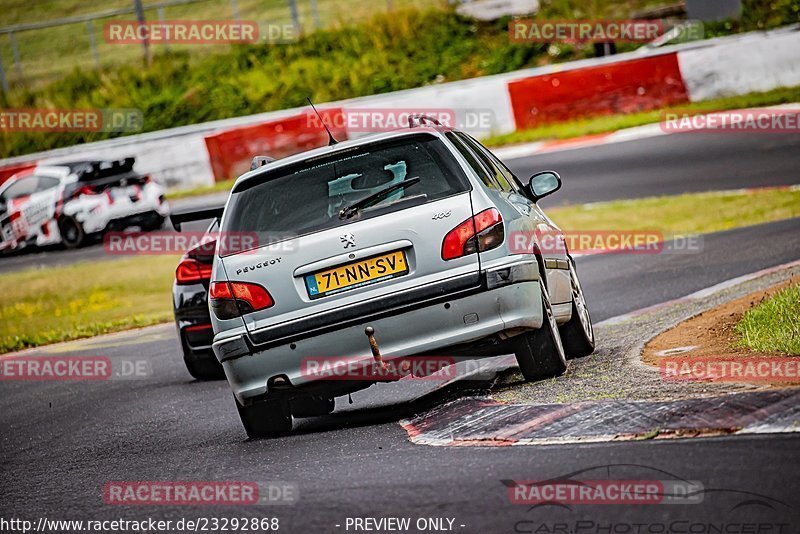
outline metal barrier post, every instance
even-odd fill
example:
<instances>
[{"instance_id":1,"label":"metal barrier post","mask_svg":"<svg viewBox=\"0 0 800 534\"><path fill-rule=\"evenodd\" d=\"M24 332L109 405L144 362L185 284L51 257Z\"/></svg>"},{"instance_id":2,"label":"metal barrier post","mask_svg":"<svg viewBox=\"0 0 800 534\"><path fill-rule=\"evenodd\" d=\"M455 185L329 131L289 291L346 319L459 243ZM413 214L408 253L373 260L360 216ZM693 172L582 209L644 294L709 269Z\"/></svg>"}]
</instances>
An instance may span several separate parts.
<instances>
[{"instance_id":1,"label":"metal barrier post","mask_svg":"<svg viewBox=\"0 0 800 534\"><path fill-rule=\"evenodd\" d=\"M15 70L17 75L20 80L22 79L22 72L20 55L18 46L14 32L10 32L9 35L12 47L14 63L15 63Z\"/></svg>"},{"instance_id":2,"label":"metal barrier post","mask_svg":"<svg viewBox=\"0 0 800 534\"><path fill-rule=\"evenodd\" d=\"M93 25L91 20L87 20L86 23L90 44L92 54L95 62L96 68L100 69L100 62L98 53L93 29Z\"/></svg>"},{"instance_id":3,"label":"metal barrier post","mask_svg":"<svg viewBox=\"0 0 800 534\"><path fill-rule=\"evenodd\" d=\"M144 11L141 0L133 0L134 4L134 7L138 23L143 26L146 23ZM150 66L149 40L146 35L142 41L144 50L144 60L146 65Z\"/></svg>"},{"instance_id":4,"label":"metal barrier post","mask_svg":"<svg viewBox=\"0 0 800 534\"><path fill-rule=\"evenodd\" d=\"M321 26L321 22L319 13L317 0L311 0L311 6L313 18L315 24L315 28L319 29Z\"/></svg>"},{"instance_id":5,"label":"metal barrier post","mask_svg":"<svg viewBox=\"0 0 800 534\"><path fill-rule=\"evenodd\" d=\"M164 8L165 7L161 6L157 8L157 16L160 23L164 23L165 21L165 15ZM169 52L169 45L168 43L164 43L164 49Z\"/></svg>"},{"instance_id":6,"label":"metal barrier post","mask_svg":"<svg viewBox=\"0 0 800 534\"><path fill-rule=\"evenodd\" d=\"M2 59L2 57L0 57L0 82L4 91L4 92L8 93L9 91L9 84L5 74L5 70L3 66Z\"/></svg>"},{"instance_id":7,"label":"metal barrier post","mask_svg":"<svg viewBox=\"0 0 800 534\"><path fill-rule=\"evenodd\" d=\"M291 13L292 20L296 30L299 32L301 27L300 24L299 14L297 5L296 0L288 0L289 6Z\"/></svg>"}]
</instances>

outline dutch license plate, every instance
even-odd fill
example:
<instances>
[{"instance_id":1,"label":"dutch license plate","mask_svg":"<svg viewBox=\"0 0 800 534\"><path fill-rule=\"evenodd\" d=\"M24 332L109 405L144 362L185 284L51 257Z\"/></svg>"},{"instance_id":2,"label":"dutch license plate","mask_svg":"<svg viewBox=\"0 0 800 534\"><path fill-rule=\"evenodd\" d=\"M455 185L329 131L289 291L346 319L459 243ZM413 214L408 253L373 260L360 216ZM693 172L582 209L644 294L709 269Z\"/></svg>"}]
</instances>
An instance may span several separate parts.
<instances>
[{"instance_id":1,"label":"dutch license plate","mask_svg":"<svg viewBox=\"0 0 800 534\"><path fill-rule=\"evenodd\" d=\"M407 274L409 270L404 251L395 251L387 254L355 262L317 273L305 276L305 281L308 292L310 298L314 299L340 292L375 283Z\"/></svg>"}]
</instances>

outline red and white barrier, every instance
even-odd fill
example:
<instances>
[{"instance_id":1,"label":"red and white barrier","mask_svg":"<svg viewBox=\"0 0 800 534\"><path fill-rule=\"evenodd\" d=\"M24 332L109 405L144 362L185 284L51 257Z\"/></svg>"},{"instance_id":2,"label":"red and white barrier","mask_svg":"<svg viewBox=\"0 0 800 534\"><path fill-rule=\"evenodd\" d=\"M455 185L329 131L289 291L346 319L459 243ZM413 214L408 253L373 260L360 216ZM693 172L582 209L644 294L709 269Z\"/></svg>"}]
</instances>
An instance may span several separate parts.
<instances>
[{"instance_id":1,"label":"red and white barrier","mask_svg":"<svg viewBox=\"0 0 800 534\"><path fill-rule=\"evenodd\" d=\"M230 177L237 177L248 171L254 155L267 155L278 158L325 145L328 141L327 133L321 128L310 128L309 125L316 125L315 117L312 112L306 111L298 114L278 119L268 120L258 124L229 129L213 133L204 137L215 180L221 180ZM339 122L334 120L332 128L333 135L340 140L346 139L346 131L334 127ZM325 113L334 116L341 115L341 109L326 109Z\"/></svg>"},{"instance_id":2,"label":"red and white barrier","mask_svg":"<svg viewBox=\"0 0 800 534\"><path fill-rule=\"evenodd\" d=\"M525 78L509 83L508 87L517 129L534 128L543 124L564 121L577 117L630 113L661 108L667 106L690 102L678 64L677 53L665 54L627 60Z\"/></svg>"}]
</instances>

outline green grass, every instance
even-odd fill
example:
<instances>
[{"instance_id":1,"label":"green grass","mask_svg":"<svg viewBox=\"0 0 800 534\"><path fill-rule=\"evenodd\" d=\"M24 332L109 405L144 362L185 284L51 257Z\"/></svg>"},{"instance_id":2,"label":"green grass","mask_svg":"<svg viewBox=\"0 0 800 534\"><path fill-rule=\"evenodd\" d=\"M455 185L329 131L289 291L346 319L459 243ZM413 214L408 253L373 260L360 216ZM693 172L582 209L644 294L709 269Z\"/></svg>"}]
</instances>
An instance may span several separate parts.
<instances>
[{"instance_id":1,"label":"green grass","mask_svg":"<svg viewBox=\"0 0 800 534\"><path fill-rule=\"evenodd\" d=\"M0 108L134 108L142 111L144 132L203 122L307 105L306 97L322 102L383 93L507 71L534 65L538 56L544 55L543 47L509 42L506 31L496 24L478 24L444 10L398 10L389 15L378 15L359 25L318 31L302 37L298 42L280 46L242 45L231 47L227 52L202 56L184 51L174 51L156 56L148 69L138 63L129 63L101 71L73 71L55 84L37 88L22 88L0 96ZM104 132L11 132L3 129L0 133L0 158L99 140L121 134Z\"/></svg>"},{"instance_id":2,"label":"green grass","mask_svg":"<svg viewBox=\"0 0 800 534\"><path fill-rule=\"evenodd\" d=\"M522 130L507 134L489 137L483 141L488 146L500 146L528 142L555 139L566 139L583 136L610 132L632 127L660 122L664 112L677 112L694 115L718 111L768 106L789 103L800 102L800 85L775 89L767 92L757 92L744 95L714 99L656 110L636 113L584 118L573 121L546 125L534 129Z\"/></svg>"},{"instance_id":3,"label":"green grass","mask_svg":"<svg viewBox=\"0 0 800 534\"><path fill-rule=\"evenodd\" d=\"M0 56L12 81L32 85L54 80L76 68L95 69L95 60L91 53L89 35L84 22L45 29L21 32L15 34L22 63L22 78L17 80L9 36L0 36ZM0 26L51 20L131 7L131 0L109 0L99 3L82 0L5 0L0 15ZM740 31L771 28L798 21L800 0L744 0L742 20L706 24L706 35L710 37ZM671 3L667 0L594 0L590 2L571 0L549 0L542 2L539 17L554 19L628 18L637 11ZM340 27L355 24L387 9L387 0L317 0L321 28ZM219 20L233 18L231 0L203 0L192 4L167 7L163 13L164 19ZM278 24L290 23L291 17L287 0L236 0L240 18L244 20L267 21ZM141 60L141 49L137 46L122 46L105 44L102 33L103 19L92 23L101 67L107 68ZM391 0L393 9L444 7L449 4L445 0ZM306 33L316 28L310 0L297 0L301 25ZM228 49L225 45L181 47L172 45L171 50L187 50L198 59L210 53L225 53ZM158 20L157 10L146 10L147 20ZM164 45L154 44L153 51L159 53L168 50ZM146 9L161 0L142 0ZM620 50L635 49L635 45L620 44ZM133 15L115 17L133 21Z\"/></svg>"},{"instance_id":4,"label":"green grass","mask_svg":"<svg viewBox=\"0 0 800 534\"><path fill-rule=\"evenodd\" d=\"M89 36L85 22L46 29L22 32L15 35L22 60L22 79L16 78L11 42L7 36L0 37L0 56L12 81L31 86L54 80L77 68L89 70L95 69L95 60L91 53ZM132 7L132 0L107 0L101 3L94 3L83 0L4 0L4 9L0 11L0 26L56 19ZM632 10L660 4L664 0L596 0L590 3L558 1L544 3L544 12L550 16L560 18L593 17L627 17ZM321 28L334 28L357 24L387 10L387 0L317 0ZM164 8L164 18L182 20L220 20L233 18L233 14L230 0L204 0L191 4ZM292 20L287 0L236 0L240 19L287 25ZM125 46L106 44L102 36L103 20L92 23L101 68L111 68L129 63L141 63L143 49L137 45ZM227 45L183 46L152 44L152 51L157 54L177 50L186 52L199 59L210 54L225 54L229 49ZM448 5L447 0L391 0L392 10L442 8ZM306 33L316 28L310 0L297 0L301 26ZM146 10L147 20L158 20L157 10ZM144 7L158 3L162 0L143 0ZM115 19L134 20L133 14Z\"/></svg>"},{"instance_id":5,"label":"green grass","mask_svg":"<svg viewBox=\"0 0 800 534\"><path fill-rule=\"evenodd\" d=\"M760 352L778 352L790 355L800 355L800 285L794 285L786 288L760 304L756 307L747 311L735 328L741 338L736 344L741 347L747 347Z\"/></svg>"},{"instance_id":6,"label":"green grass","mask_svg":"<svg viewBox=\"0 0 800 534\"><path fill-rule=\"evenodd\" d=\"M656 438L661 434L661 430L657 429L654 429L638 437L638 439L643 441L646 440L651 440Z\"/></svg>"},{"instance_id":7,"label":"green grass","mask_svg":"<svg viewBox=\"0 0 800 534\"><path fill-rule=\"evenodd\" d=\"M183 198L198 196L228 191L232 188L236 180L234 179L217 182L208 186L203 186L187 189L174 190L167 193L168 200L175 200Z\"/></svg>"},{"instance_id":8,"label":"green grass","mask_svg":"<svg viewBox=\"0 0 800 534\"><path fill-rule=\"evenodd\" d=\"M171 285L178 258L169 256L146 256L133 258L49 268L45 270L35 269L0 275L0 353L154 324L172 320ZM620 230L659 229L667 234L704 233L800 216L800 191L765 190L749 194L707 193L593 204L549 209L548 213L565 230ZM794 318L799 317L795 295ZM792 332L797 343L797 325Z\"/></svg>"},{"instance_id":9,"label":"green grass","mask_svg":"<svg viewBox=\"0 0 800 534\"><path fill-rule=\"evenodd\" d=\"M0 353L122 330L165 322L172 319L171 286L178 258L170 256L151 256L57 267L44 270L34 269L0 275L0 292L3 296L0 306Z\"/></svg>"},{"instance_id":10,"label":"green grass","mask_svg":"<svg viewBox=\"0 0 800 534\"><path fill-rule=\"evenodd\" d=\"M92 71L96 66L85 21L41 30L26 31L15 34L21 59L23 79L17 78L11 44L8 36L0 36L0 56L12 81L31 86L58 79L76 68ZM23 0L4 0L4 9L0 11L0 26L45 21L132 7L132 0L106 0L101 3L78 0L38 0L34 2ZM354 24L386 9L386 0L367 2L356 0L317 0L321 26L327 28ZM142 63L142 45L121 45L107 44L103 37L103 24L108 20L135 20L135 15L129 15L97 20L92 24L101 68L111 68L129 63ZM230 0L203 0L195 3L164 8L164 20L224 20L234 18ZM275 24L290 24L292 20L287 0L236 0L240 19ZM231 46L225 45L175 45L153 44L151 49L156 55L170 51L184 51L199 59L210 54L225 54ZM310 0L297 0L301 26L307 33L315 28ZM442 5L442 0L393 0L393 9L438 7ZM158 12L154 9L145 11L147 20L158 20ZM144 9L162 0L143 0Z\"/></svg>"},{"instance_id":11,"label":"green grass","mask_svg":"<svg viewBox=\"0 0 800 534\"><path fill-rule=\"evenodd\" d=\"M750 192L710 192L597 203L551 208L547 210L548 215L565 231L601 230L614 231L653 230L662 232L666 238L672 236L709 233L796 217L800 217L800 190L761 189Z\"/></svg>"}]
</instances>

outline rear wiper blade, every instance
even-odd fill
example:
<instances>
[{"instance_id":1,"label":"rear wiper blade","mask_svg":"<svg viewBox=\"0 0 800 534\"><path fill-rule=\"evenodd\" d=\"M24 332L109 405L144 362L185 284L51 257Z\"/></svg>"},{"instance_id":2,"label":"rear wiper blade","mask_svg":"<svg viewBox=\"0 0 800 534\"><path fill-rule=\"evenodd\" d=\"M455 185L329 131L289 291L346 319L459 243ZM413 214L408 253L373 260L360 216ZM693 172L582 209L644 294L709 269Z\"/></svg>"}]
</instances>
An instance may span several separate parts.
<instances>
[{"instance_id":1,"label":"rear wiper blade","mask_svg":"<svg viewBox=\"0 0 800 534\"><path fill-rule=\"evenodd\" d=\"M414 185L420 181L420 177L413 177L389 186L352 204L341 209L338 216L342 219L348 219L357 213L361 209L376 203L398 190Z\"/></svg>"}]
</instances>

